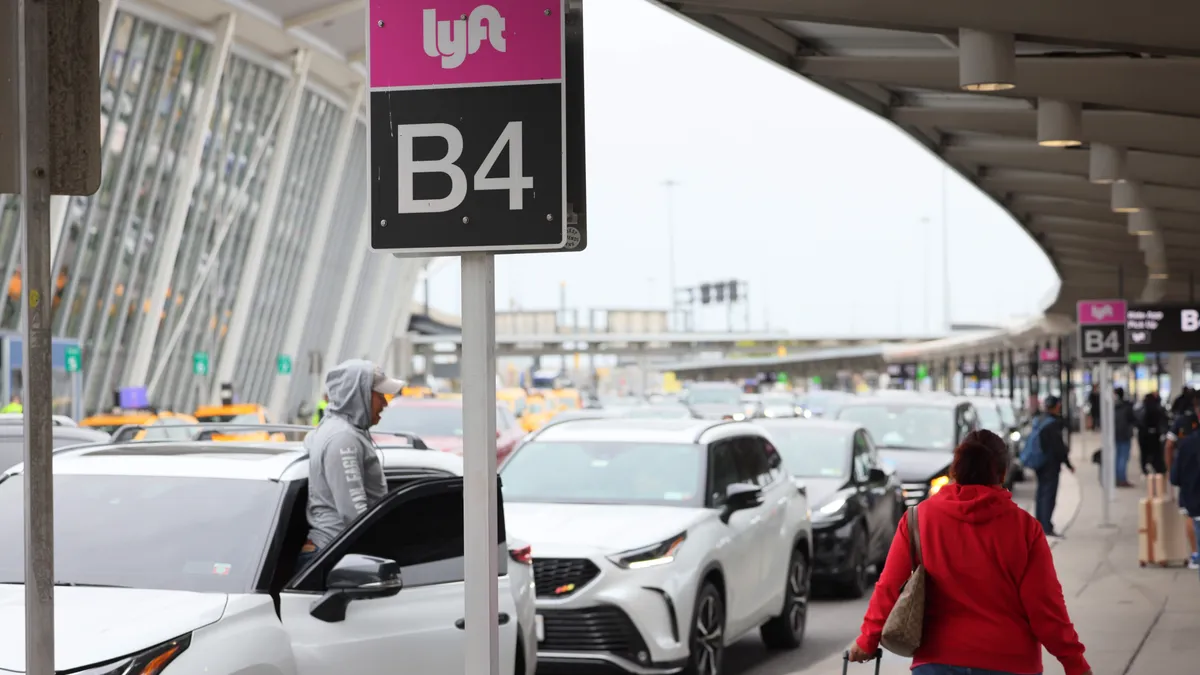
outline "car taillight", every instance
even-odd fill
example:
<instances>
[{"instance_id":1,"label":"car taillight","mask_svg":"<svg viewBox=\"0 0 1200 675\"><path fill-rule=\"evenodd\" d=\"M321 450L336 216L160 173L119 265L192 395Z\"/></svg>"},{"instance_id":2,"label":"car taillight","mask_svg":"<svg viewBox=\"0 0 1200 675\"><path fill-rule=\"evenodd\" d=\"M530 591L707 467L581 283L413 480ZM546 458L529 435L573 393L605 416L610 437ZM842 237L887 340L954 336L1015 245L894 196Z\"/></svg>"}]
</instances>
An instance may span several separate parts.
<instances>
[{"instance_id":1,"label":"car taillight","mask_svg":"<svg viewBox=\"0 0 1200 675\"><path fill-rule=\"evenodd\" d=\"M532 564L532 546L525 546L523 547L509 550L510 556L515 562L525 564Z\"/></svg>"}]
</instances>

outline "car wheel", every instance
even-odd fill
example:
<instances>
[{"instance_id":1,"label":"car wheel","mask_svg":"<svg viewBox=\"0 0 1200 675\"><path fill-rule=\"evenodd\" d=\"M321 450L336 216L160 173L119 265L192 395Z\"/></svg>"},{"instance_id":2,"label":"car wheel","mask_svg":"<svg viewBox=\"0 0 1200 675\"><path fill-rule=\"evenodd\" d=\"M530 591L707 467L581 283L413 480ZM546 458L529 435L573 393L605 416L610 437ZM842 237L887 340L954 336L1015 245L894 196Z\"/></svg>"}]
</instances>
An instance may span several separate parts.
<instances>
[{"instance_id":1,"label":"car wheel","mask_svg":"<svg viewBox=\"0 0 1200 675\"><path fill-rule=\"evenodd\" d=\"M848 563L849 570L841 585L844 596L854 599L863 597L869 588L868 573L868 565L867 536L865 530L859 527L853 535Z\"/></svg>"},{"instance_id":2,"label":"car wheel","mask_svg":"<svg viewBox=\"0 0 1200 675\"><path fill-rule=\"evenodd\" d=\"M687 664L683 671L687 675L721 675L723 670L725 613L721 593L713 583L705 582L697 597L689 641L689 656Z\"/></svg>"},{"instance_id":3,"label":"car wheel","mask_svg":"<svg viewBox=\"0 0 1200 675\"><path fill-rule=\"evenodd\" d=\"M810 586L810 569L807 557L802 550L798 549L793 551L789 564L785 590L783 609L780 615L771 619L760 628L760 634L765 646L770 649L795 649L801 646L805 634Z\"/></svg>"}]
</instances>

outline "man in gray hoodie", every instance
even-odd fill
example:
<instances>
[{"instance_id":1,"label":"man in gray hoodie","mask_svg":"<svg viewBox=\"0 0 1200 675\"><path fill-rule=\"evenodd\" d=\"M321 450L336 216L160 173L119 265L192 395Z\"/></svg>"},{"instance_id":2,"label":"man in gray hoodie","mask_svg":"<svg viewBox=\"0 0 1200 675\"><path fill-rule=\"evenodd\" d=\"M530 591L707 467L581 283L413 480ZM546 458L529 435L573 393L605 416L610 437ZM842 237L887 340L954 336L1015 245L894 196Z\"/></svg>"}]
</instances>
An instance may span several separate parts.
<instances>
[{"instance_id":1,"label":"man in gray hoodie","mask_svg":"<svg viewBox=\"0 0 1200 675\"><path fill-rule=\"evenodd\" d=\"M325 383L329 404L317 428L306 436L304 445L309 454L309 489L307 514L310 530L298 561L298 569L302 569L347 526L386 494L387 487L379 455L368 430L378 422L387 402L384 394L397 395L401 390L404 382L387 376L381 369L364 360L348 360L335 367L327 374Z\"/></svg>"}]
</instances>

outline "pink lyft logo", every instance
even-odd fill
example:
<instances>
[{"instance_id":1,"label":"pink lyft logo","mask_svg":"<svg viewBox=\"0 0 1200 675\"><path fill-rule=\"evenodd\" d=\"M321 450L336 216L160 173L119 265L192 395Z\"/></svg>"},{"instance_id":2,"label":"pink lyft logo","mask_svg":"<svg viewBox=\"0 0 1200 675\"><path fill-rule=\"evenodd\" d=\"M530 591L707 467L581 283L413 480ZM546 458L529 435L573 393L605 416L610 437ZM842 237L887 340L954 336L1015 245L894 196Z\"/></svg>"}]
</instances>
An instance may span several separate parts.
<instances>
[{"instance_id":1,"label":"pink lyft logo","mask_svg":"<svg viewBox=\"0 0 1200 675\"><path fill-rule=\"evenodd\" d=\"M466 19L446 20L436 20L436 9L424 9L423 14L423 44L425 53L432 58L441 57L441 68L454 69L462 65L468 54L475 54L486 38L497 52L506 52L506 41L504 36L505 20L496 8L490 5L477 6Z\"/></svg>"},{"instance_id":2,"label":"pink lyft logo","mask_svg":"<svg viewBox=\"0 0 1200 675\"><path fill-rule=\"evenodd\" d=\"M1126 316L1126 303L1122 300L1092 300L1088 301L1078 301L1077 306L1077 321L1081 324L1121 324L1125 322Z\"/></svg>"}]
</instances>

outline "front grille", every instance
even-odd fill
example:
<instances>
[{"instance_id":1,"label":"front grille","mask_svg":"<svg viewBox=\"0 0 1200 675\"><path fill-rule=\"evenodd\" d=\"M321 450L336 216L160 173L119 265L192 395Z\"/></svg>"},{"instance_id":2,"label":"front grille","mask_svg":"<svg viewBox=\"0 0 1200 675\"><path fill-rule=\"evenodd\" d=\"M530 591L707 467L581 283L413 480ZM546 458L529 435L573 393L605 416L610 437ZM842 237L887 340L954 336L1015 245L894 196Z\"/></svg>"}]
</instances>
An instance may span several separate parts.
<instances>
[{"instance_id":1,"label":"front grille","mask_svg":"<svg viewBox=\"0 0 1200 675\"><path fill-rule=\"evenodd\" d=\"M929 487L929 483L903 483L902 488L906 506L912 506L921 502L927 497Z\"/></svg>"},{"instance_id":2,"label":"front grille","mask_svg":"<svg viewBox=\"0 0 1200 675\"><path fill-rule=\"evenodd\" d=\"M539 651L554 652L603 652L617 655L634 662L639 662L638 654L647 651L645 643L637 629L624 611L614 606L599 606L584 609L562 610L540 610L544 620L545 638L539 645Z\"/></svg>"},{"instance_id":3,"label":"front grille","mask_svg":"<svg viewBox=\"0 0 1200 675\"><path fill-rule=\"evenodd\" d=\"M561 558L533 558L536 596L548 598L564 598L582 588L598 576L599 570L589 559Z\"/></svg>"}]
</instances>

